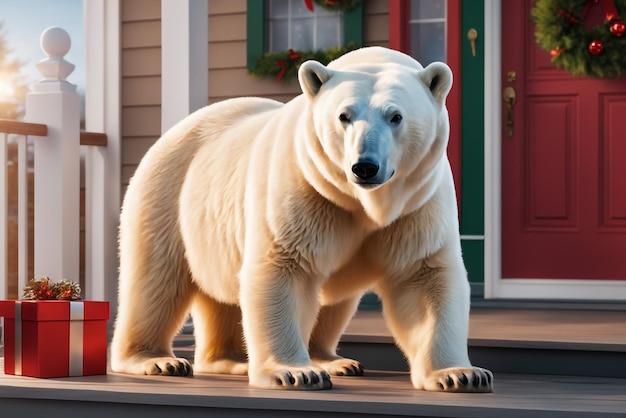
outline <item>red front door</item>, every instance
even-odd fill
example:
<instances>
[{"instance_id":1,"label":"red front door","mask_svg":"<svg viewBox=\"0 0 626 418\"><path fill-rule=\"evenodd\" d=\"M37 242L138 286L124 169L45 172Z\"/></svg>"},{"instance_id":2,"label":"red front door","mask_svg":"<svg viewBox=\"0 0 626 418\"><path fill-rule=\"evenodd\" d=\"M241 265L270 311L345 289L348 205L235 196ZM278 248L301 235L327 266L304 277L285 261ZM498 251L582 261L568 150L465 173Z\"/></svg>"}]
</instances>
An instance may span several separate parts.
<instances>
[{"instance_id":1,"label":"red front door","mask_svg":"<svg viewBox=\"0 0 626 418\"><path fill-rule=\"evenodd\" d=\"M502 161L502 278L585 279L626 280L626 77L610 80L572 76L551 64L549 54L536 46L530 14L534 1L502 1L502 88L510 87L515 90L516 100L510 115L512 126L506 127L507 109L503 100Z\"/></svg>"}]
</instances>

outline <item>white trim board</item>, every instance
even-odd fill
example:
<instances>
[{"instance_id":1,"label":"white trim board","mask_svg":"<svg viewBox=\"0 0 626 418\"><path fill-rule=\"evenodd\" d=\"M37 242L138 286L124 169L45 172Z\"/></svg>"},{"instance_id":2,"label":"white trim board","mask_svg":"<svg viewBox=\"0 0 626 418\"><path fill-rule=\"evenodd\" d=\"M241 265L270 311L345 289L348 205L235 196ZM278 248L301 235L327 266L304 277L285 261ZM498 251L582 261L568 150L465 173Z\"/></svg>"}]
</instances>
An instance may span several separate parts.
<instances>
[{"instance_id":1,"label":"white trim board","mask_svg":"<svg viewBox=\"0 0 626 418\"><path fill-rule=\"evenodd\" d=\"M485 62L485 88L484 93L485 101L485 215L485 299L506 298L580 300L595 300L622 301L626 300L626 281L588 280L520 279L503 279L501 271L501 114L501 0L487 0L485 4L484 40Z\"/></svg>"},{"instance_id":2,"label":"white trim board","mask_svg":"<svg viewBox=\"0 0 626 418\"><path fill-rule=\"evenodd\" d=\"M111 301L112 318L114 317L117 304L117 237L121 195L121 83L120 0L84 0L83 5L84 15L83 19L85 40L86 89L86 130L107 133L107 147L85 147L86 195L86 299Z\"/></svg>"},{"instance_id":3,"label":"white trim board","mask_svg":"<svg viewBox=\"0 0 626 418\"><path fill-rule=\"evenodd\" d=\"M161 0L162 17L161 22L162 63L161 123L162 134L185 117L208 103L208 0Z\"/></svg>"}]
</instances>

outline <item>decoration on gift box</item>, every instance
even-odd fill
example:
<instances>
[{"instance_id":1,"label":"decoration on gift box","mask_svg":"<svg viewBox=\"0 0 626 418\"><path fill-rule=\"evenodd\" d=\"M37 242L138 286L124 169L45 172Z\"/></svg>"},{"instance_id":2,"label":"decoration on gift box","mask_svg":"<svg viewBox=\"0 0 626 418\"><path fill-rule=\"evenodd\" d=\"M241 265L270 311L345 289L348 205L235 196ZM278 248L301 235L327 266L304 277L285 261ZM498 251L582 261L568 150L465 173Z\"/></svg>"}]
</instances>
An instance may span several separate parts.
<instances>
[{"instance_id":1,"label":"decoration on gift box","mask_svg":"<svg viewBox=\"0 0 626 418\"><path fill-rule=\"evenodd\" d=\"M360 47L354 43L349 43L344 46L331 48L317 51L296 51L292 49L282 52L268 52L258 57L256 69L248 71L253 75L260 78L274 77L277 82L286 82L296 77L299 66L304 62L308 60L316 60L326 65L331 61L350 51Z\"/></svg>"},{"instance_id":2,"label":"decoration on gift box","mask_svg":"<svg viewBox=\"0 0 626 418\"><path fill-rule=\"evenodd\" d=\"M31 278L23 290L23 299L28 300L76 300L80 299L81 290L79 285L66 279L63 279L57 283L53 282L48 276L37 280Z\"/></svg>"},{"instance_id":3,"label":"decoration on gift box","mask_svg":"<svg viewBox=\"0 0 626 418\"><path fill-rule=\"evenodd\" d=\"M583 75L607 78L616 77L626 73L626 42L624 19L626 15L626 0L538 0L530 13L536 26L535 36L537 43L545 50L550 53L552 62L558 67L566 70L574 75ZM584 24L592 7L602 7L605 22L588 30Z\"/></svg>"},{"instance_id":4,"label":"decoration on gift box","mask_svg":"<svg viewBox=\"0 0 626 418\"><path fill-rule=\"evenodd\" d=\"M304 0L305 5L309 11L314 12L314 3L330 11L335 11L346 12L351 10L355 8L362 3L362 0Z\"/></svg>"}]
</instances>

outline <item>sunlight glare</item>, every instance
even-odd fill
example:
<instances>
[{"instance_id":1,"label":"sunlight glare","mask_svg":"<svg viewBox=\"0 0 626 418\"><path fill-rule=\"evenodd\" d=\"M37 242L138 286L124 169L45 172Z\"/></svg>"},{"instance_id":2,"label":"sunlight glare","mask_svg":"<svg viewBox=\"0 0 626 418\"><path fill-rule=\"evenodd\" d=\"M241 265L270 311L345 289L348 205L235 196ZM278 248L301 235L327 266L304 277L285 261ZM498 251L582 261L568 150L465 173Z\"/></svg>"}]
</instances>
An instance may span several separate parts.
<instances>
[{"instance_id":1,"label":"sunlight glare","mask_svg":"<svg viewBox=\"0 0 626 418\"><path fill-rule=\"evenodd\" d=\"M15 94L15 92L13 88L10 83L5 80L1 79L0 80L0 101L13 99Z\"/></svg>"}]
</instances>

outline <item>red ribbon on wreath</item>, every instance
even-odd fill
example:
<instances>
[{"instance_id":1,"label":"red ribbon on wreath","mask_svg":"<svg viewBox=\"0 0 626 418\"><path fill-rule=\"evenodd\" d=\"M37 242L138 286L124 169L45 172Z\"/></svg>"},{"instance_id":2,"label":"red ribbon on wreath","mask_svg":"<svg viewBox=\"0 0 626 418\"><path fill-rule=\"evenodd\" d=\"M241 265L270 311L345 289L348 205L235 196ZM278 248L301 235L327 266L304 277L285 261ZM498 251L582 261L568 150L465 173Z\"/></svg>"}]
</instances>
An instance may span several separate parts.
<instances>
[{"instance_id":1,"label":"red ribbon on wreath","mask_svg":"<svg viewBox=\"0 0 626 418\"><path fill-rule=\"evenodd\" d=\"M287 68L287 62L283 61L284 60L280 60L276 62L277 67L278 66L282 68L281 69L277 75L277 82L280 82L284 76L286 72ZM294 51L293 49L289 49L288 52L288 59L292 61L298 60L301 56Z\"/></svg>"},{"instance_id":2,"label":"red ribbon on wreath","mask_svg":"<svg viewBox=\"0 0 626 418\"><path fill-rule=\"evenodd\" d=\"M609 25L609 29L612 34L617 37L623 36L625 31L625 26L621 18L618 13L615 5L614 0L588 0L588 1L582 14L584 19L595 4L601 3L607 21Z\"/></svg>"}]
</instances>

